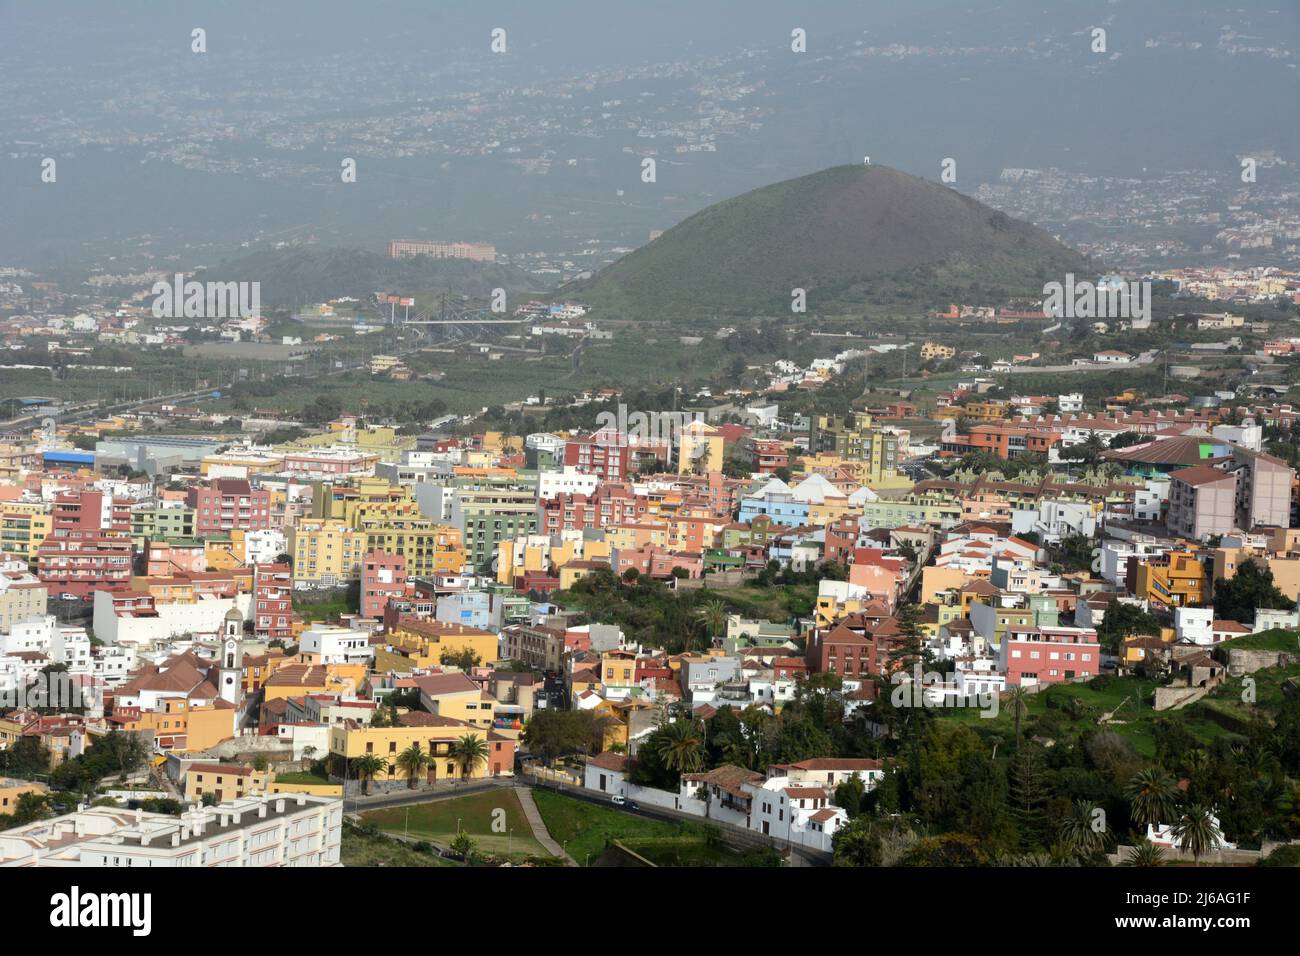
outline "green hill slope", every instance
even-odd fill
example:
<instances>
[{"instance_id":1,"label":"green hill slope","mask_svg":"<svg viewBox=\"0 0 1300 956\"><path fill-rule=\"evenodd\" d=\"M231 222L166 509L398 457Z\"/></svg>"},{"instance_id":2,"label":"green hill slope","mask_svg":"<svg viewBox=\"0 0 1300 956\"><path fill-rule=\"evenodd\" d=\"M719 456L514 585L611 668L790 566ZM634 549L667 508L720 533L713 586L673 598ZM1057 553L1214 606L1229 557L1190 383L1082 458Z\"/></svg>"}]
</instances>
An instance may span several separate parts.
<instances>
[{"instance_id":1,"label":"green hill slope","mask_svg":"<svg viewBox=\"0 0 1300 956\"><path fill-rule=\"evenodd\" d=\"M954 301L992 305L1013 296L1040 295L1043 284L1073 271L1082 277L1092 272L1086 259L1037 228L1011 218L949 188L882 166L842 166L765 187L706 208L587 280L565 287L564 295L591 303L609 314L637 318L700 318L711 316L789 313L793 287L807 290L807 313L849 311L866 305L937 308Z\"/></svg>"}]
</instances>

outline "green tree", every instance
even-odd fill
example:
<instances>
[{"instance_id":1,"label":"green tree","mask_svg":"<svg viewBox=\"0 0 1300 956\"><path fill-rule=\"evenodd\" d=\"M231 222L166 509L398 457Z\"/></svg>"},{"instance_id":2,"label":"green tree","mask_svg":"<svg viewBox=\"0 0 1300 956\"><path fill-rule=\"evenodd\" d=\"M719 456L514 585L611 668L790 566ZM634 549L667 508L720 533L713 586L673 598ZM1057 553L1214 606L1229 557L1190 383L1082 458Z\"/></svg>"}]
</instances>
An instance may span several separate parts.
<instances>
[{"instance_id":1,"label":"green tree","mask_svg":"<svg viewBox=\"0 0 1300 956\"><path fill-rule=\"evenodd\" d=\"M1132 820L1141 825L1158 825L1173 818L1181 796L1177 783L1169 774L1157 767L1148 767L1138 772L1125 789L1124 795L1130 802Z\"/></svg>"},{"instance_id":2,"label":"green tree","mask_svg":"<svg viewBox=\"0 0 1300 956\"><path fill-rule=\"evenodd\" d=\"M432 755L422 750L418 741L413 743L399 754L396 761L397 766L404 772L407 778L408 788L414 789L421 773L425 771L433 761Z\"/></svg>"},{"instance_id":3,"label":"green tree","mask_svg":"<svg viewBox=\"0 0 1300 956\"><path fill-rule=\"evenodd\" d=\"M485 738L474 734L465 734L459 738L451 745L450 754L459 766L462 779L468 779L480 764L486 763L489 757L489 747Z\"/></svg>"},{"instance_id":4,"label":"green tree","mask_svg":"<svg viewBox=\"0 0 1300 956\"><path fill-rule=\"evenodd\" d=\"M833 855L833 865L839 867L871 867L880 866L882 862L882 841L871 820L866 817L858 817L839 829L834 835L832 843Z\"/></svg>"},{"instance_id":5,"label":"green tree","mask_svg":"<svg viewBox=\"0 0 1300 956\"><path fill-rule=\"evenodd\" d=\"M1135 846L1130 849L1120 865L1127 867L1153 867L1163 865L1165 858L1164 850L1144 838Z\"/></svg>"},{"instance_id":6,"label":"green tree","mask_svg":"<svg viewBox=\"0 0 1300 956\"><path fill-rule=\"evenodd\" d=\"M467 672L478 666L482 657L467 646L457 651L444 650L440 656L440 663L445 666L453 666Z\"/></svg>"},{"instance_id":7,"label":"green tree","mask_svg":"<svg viewBox=\"0 0 1300 956\"><path fill-rule=\"evenodd\" d=\"M704 747L703 736L697 722L693 720L676 720L652 734L652 742L661 755L664 766L678 774L687 774L699 772L704 767Z\"/></svg>"},{"instance_id":8,"label":"green tree","mask_svg":"<svg viewBox=\"0 0 1300 956\"><path fill-rule=\"evenodd\" d=\"M1176 838L1182 849L1191 852L1198 865L1201 858L1217 846L1222 836L1221 832L1213 817L1211 810L1204 805L1194 804L1187 807L1171 828L1172 835Z\"/></svg>"},{"instance_id":9,"label":"green tree","mask_svg":"<svg viewBox=\"0 0 1300 956\"><path fill-rule=\"evenodd\" d=\"M1048 820L1047 807L1048 792L1041 758L1033 748L1026 750L1018 750L1011 762L1010 777L1010 808L1019 830L1021 849L1032 849L1044 846Z\"/></svg>"},{"instance_id":10,"label":"green tree","mask_svg":"<svg viewBox=\"0 0 1300 956\"><path fill-rule=\"evenodd\" d=\"M352 759L352 768L355 775L361 783L363 795L368 795L370 784L376 775L386 768L386 763L377 755L368 753Z\"/></svg>"},{"instance_id":11,"label":"green tree","mask_svg":"<svg viewBox=\"0 0 1300 956\"><path fill-rule=\"evenodd\" d=\"M1233 579L1218 579L1215 584L1213 603L1216 618L1237 621L1244 624L1254 624L1256 609L1292 609L1297 603L1276 587L1271 569L1252 558L1247 558L1239 564Z\"/></svg>"},{"instance_id":12,"label":"green tree","mask_svg":"<svg viewBox=\"0 0 1300 956\"><path fill-rule=\"evenodd\" d=\"M1027 703L1030 695L1024 686L1013 686L1007 690L1006 706L1010 708L1013 717L1016 748L1017 752L1020 750L1022 737L1021 730L1022 719L1027 711Z\"/></svg>"},{"instance_id":13,"label":"green tree","mask_svg":"<svg viewBox=\"0 0 1300 956\"><path fill-rule=\"evenodd\" d=\"M1099 806L1094 802L1084 799L1075 799L1071 805L1070 810L1061 821L1058 832L1061 843L1071 852L1083 858L1090 858L1101 852L1107 843L1108 831L1104 823L1104 815Z\"/></svg>"},{"instance_id":14,"label":"green tree","mask_svg":"<svg viewBox=\"0 0 1300 956\"><path fill-rule=\"evenodd\" d=\"M706 602L697 609L697 613L707 628L709 637L714 638L721 636L725 629L727 617L726 608L722 601L714 599Z\"/></svg>"}]
</instances>

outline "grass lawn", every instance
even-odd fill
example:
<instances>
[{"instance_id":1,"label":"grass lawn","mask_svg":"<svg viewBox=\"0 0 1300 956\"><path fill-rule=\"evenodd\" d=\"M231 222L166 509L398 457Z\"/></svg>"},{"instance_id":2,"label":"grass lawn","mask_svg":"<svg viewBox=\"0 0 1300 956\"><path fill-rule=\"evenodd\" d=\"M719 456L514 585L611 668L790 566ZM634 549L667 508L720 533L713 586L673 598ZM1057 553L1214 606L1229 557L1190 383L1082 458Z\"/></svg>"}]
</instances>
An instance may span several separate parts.
<instances>
[{"instance_id":1,"label":"grass lawn","mask_svg":"<svg viewBox=\"0 0 1300 956\"><path fill-rule=\"evenodd\" d=\"M698 835L702 842L705 832L702 827L681 823L673 823L650 819L617 809L575 799L548 790L534 789L534 800L553 839L566 845L567 852L580 866L595 860L605 851L607 840L625 841L638 852L642 852L636 841Z\"/></svg>"},{"instance_id":2,"label":"grass lawn","mask_svg":"<svg viewBox=\"0 0 1300 956\"><path fill-rule=\"evenodd\" d=\"M275 783L315 785L329 785L330 781L325 777L305 771L278 773L275 778Z\"/></svg>"},{"instance_id":3,"label":"grass lawn","mask_svg":"<svg viewBox=\"0 0 1300 956\"><path fill-rule=\"evenodd\" d=\"M1300 639L1295 632L1282 629L1272 629L1248 635L1225 642L1223 646L1228 649L1253 650L1264 650L1295 653L1300 652Z\"/></svg>"},{"instance_id":4,"label":"grass lawn","mask_svg":"<svg viewBox=\"0 0 1300 956\"><path fill-rule=\"evenodd\" d=\"M387 833L408 835L448 845L456 838L457 827L476 841L480 852L519 860L531 856L550 856L534 838L514 791L504 787L465 796L367 812L361 816L366 823L374 823ZM504 828L499 832L493 828L494 819L504 819ZM498 814L497 810L504 810L504 818Z\"/></svg>"},{"instance_id":5,"label":"grass lawn","mask_svg":"<svg viewBox=\"0 0 1300 956\"><path fill-rule=\"evenodd\" d=\"M743 585L738 587L710 587L705 591L697 592L723 601L752 619L763 619L785 624L793 615L807 616L815 604L817 585L775 585L767 588L751 585Z\"/></svg>"},{"instance_id":6,"label":"grass lawn","mask_svg":"<svg viewBox=\"0 0 1300 956\"><path fill-rule=\"evenodd\" d=\"M435 853L420 852L412 847L386 837L369 835L352 826L344 826L341 843L341 861L345 867L444 867L460 865L453 861L442 858Z\"/></svg>"},{"instance_id":7,"label":"grass lawn","mask_svg":"<svg viewBox=\"0 0 1300 956\"><path fill-rule=\"evenodd\" d=\"M1151 723L1157 719L1181 720L1191 734L1206 744L1229 731L1197 710L1195 704L1185 710L1156 712L1152 707L1155 682L1141 677L1109 677L1102 688L1095 689L1084 683L1056 685L1029 697L1022 721L1022 732L1029 735L1040 731L1034 719L1055 713L1061 718L1063 733L1078 733L1090 727L1098 727L1097 720L1105 713L1114 712L1114 719L1104 727L1126 739L1140 755L1150 758L1156 753ZM994 730L1009 737L1014 734L1013 713L1004 699L996 717L984 718L977 708L958 708L934 711L948 718L968 722L978 730Z\"/></svg>"}]
</instances>

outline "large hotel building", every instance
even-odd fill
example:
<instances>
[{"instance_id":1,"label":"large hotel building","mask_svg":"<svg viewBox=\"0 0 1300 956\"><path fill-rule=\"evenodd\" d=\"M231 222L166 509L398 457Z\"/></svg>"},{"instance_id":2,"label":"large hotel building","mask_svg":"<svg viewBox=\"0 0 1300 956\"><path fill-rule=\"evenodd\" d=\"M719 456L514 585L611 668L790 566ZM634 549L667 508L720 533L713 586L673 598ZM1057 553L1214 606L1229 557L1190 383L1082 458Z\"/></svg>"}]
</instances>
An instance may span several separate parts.
<instances>
[{"instance_id":1,"label":"large hotel building","mask_svg":"<svg viewBox=\"0 0 1300 956\"><path fill-rule=\"evenodd\" d=\"M495 262L495 245L488 243L475 243L440 241L410 241L394 240L389 243L389 257L394 258L427 255L437 258L465 259L475 261Z\"/></svg>"}]
</instances>

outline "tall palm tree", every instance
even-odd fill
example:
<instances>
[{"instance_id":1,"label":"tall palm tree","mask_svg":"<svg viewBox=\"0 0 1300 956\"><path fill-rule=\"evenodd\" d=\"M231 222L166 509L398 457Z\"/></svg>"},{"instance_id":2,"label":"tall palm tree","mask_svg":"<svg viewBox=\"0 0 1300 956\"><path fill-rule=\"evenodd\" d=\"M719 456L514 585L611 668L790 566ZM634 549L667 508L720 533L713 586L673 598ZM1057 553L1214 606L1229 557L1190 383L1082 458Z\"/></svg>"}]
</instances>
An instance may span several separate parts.
<instances>
[{"instance_id":1,"label":"tall palm tree","mask_svg":"<svg viewBox=\"0 0 1300 956\"><path fill-rule=\"evenodd\" d=\"M1126 798L1130 800L1133 820L1141 824L1155 826L1173 817L1182 794L1174 778L1158 767L1148 767L1138 772L1124 791Z\"/></svg>"},{"instance_id":2,"label":"tall palm tree","mask_svg":"<svg viewBox=\"0 0 1300 956\"><path fill-rule=\"evenodd\" d=\"M1097 821L1105 819L1098 814L1099 807L1095 802L1077 798L1073 803L1069 813L1062 820L1059 830L1060 840L1070 851L1081 857L1089 857L1106 847L1107 829L1104 825L1097 827Z\"/></svg>"},{"instance_id":3,"label":"tall palm tree","mask_svg":"<svg viewBox=\"0 0 1300 956\"><path fill-rule=\"evenodd\" d=\"M1007 689L1007 704L1010 708L1013 716L1017 751L1019 751L1021 743L1021 721L1027 710L1027 703L1029 698L1028 691L1023 686L1017 686Z\"/></svg>"},{"instance_id":4,"label":"tall palm tree","mask_svg":"<svg viewBox=\"0 0 1300 956\"><path fill-rule=\"evenodd\" d=\"M1120 865L1127 867L1153 867L1163 865L1166 856L1163 849L1144 838L1139 844L1131 849Z\"/></svg>"},{"instance_id":5,"label":"tall palm tree","mask_svg":"<svg viewBox=\"0 0 1300 956\"><path fill-rule=\"evenodd\" d=\"M702 769L704 764L704 748L703 737L697 724L692 720L678 720L668 725L661 731L662 735L659 746L665 767L681 774L694 773Z\"/></svg>"},{"instance_id":6,"label":"tall palm tree","mask_svg":"<svg viewBox=\"0 0 1300 956\"><path fill-rule=\"evenodd\" d=\"M434 761L431 754L422 750L418 741L413 743L398 755L396 762L407 776L408 788L415 789L419 775Z\"/></svg>"},{"instance_id":7,"label":"tall palm tree","mask_svg":"<svg viewBox=\"0 0 1300 956\"><path fill-rule=\"evenodd\" d=\"M1210 809L1204 805L1194 804L1185 809L1182 815L1176 820L1171 829L1172 834L1178 841L1181 848L1191 852L1198 865L1201 858L1217 846L1222 835Z\"/></svg>"},{"instance_id":8,"label":"tall palm tree","mask_svg":"<svg viewBox=\"0 0 1300 956\"><path fill-rule=\"evenodd\" d=\"M726 608L722 601L714 599L706 602L698 608L697 613L707 628L709 638L719 637L726 627L727 615Z\"/></svg>"},{"instance_id":9,"label":"tall palm tree","mask_svg":"<svg viewBox=\"0 0 1300 956\"><path fill-rule=\"evenodd\" d=\"M485 738L472 734L465 734L451 745L450 752L454 760L460 765L462 779L468 779L479 764L486 762L489 756L489 748Z\"/></svg>"},{"instance_id":10,"label":"tall palm tree","mask_svg":"<svg viewBox=\"0 0 1300 956\"><path fill-rule=\"evenodd\" d=\"M363 795L369 795L369 786L376 774L385 769L386 764L380 757L372 753L367 753L353 759L352 764L353 771L361 783Z\"/></svg>"}]
</instances>

